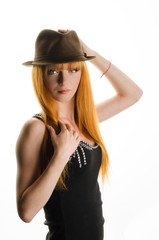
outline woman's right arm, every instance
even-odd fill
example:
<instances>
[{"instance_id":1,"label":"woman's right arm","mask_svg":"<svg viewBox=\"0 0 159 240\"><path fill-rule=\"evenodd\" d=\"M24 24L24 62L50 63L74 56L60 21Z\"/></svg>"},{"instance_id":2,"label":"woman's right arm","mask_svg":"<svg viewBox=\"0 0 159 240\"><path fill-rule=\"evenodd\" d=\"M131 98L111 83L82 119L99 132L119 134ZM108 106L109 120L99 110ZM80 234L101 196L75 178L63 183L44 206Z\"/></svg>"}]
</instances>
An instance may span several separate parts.
<instances>
[{"instance_id":1,"label":"woman's right arm","mask_svg":"<svg viewBox=\"0 0 159 240\"><path fill-rule=\"evenodd\" d=\"M39 211L47 203L65 166L69 159L69 157L76 149L79 143L79 138L74 131L73 135L65 125L61 123L61 131L59 135L56 135L53 129L49 127L49 129L54 147L54 154L51 159L47 167L40 176L40 151L45 131L45 127L44 123L37 119L33 118L27 122L22 129L16 144L17 170L17 182L16 186L17 194L17 207L18 213L21 219L26 222L30 222L33 218Z\"/></svg>"}]
</instances>

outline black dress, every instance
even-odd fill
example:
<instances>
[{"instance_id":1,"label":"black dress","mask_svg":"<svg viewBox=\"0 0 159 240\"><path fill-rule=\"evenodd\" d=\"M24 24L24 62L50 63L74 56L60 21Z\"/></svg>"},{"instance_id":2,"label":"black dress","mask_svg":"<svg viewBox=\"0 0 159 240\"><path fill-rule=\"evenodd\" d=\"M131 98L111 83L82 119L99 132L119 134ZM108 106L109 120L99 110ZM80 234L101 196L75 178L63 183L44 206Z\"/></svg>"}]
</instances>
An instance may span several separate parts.
<instances>
[{"instance_id":1,"label":"black dress","mask_svg":"<svg viewBox=\"0 0 159 240\"><path fill-rule=\"evenodd\" d=\"M45 217L46 219L45 224L48 225L49 231L46 238L48 240L103 240L104 236L104 229L103 231L104 221L102 207L101 193L97 179L101 163L102 152L100 147L97 143L93 146L81 140L76 150L70 157L71 163L69 169L69 175L66 179L67 190L54 190L50 198L44 207Z\"/></svg>"}]
</instances>

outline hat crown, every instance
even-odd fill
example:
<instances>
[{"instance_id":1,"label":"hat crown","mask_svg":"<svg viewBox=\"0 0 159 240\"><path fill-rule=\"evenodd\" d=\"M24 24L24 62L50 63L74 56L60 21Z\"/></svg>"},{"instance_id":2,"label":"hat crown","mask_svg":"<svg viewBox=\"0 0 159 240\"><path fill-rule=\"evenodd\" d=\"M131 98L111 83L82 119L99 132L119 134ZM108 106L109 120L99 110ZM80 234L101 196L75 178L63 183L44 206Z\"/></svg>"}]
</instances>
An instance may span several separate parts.
<instances>
[{"instance_id":1,"label":"hat crown","mask_svg":"<svg viewBox=\"0 0 159 240\"><path fill-rule=\"evenodd\" d=\"M75 31L69 31L65 33L61 33L51 30L44 30L39 33L39 34L36 40L35 47L35 56L34 61L45 59L49 59L66 58L82 55L84 55L84 54L81 47L79 39Z\"/></svg>"}]
</instances>

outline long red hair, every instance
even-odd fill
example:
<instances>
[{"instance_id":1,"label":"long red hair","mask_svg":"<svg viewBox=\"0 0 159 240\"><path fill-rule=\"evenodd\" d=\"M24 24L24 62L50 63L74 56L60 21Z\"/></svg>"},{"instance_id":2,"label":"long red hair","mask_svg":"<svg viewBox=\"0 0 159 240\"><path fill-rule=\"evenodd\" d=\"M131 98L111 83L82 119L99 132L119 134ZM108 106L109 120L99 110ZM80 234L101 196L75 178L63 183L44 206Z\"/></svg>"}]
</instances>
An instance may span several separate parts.
<instances>
[{"instance_id":1,"label":"long red hair","mask_svg":"<svg viewBox=\"0 0 159 240\"><path fill-rule=\"evenodd\" d=\"M92 91L88 69L86 63L83 61L80 62L70 63L67 64L67 68L70 70L75 68L81 70L81 77L79 85L77 91L75 95L75 121L78 127L80 132L88 138L100 145L102 152L102 161L100 169L99 174L102 178L102 182L104 185L105 178L106 176L108 180L109 166L109 159L107 151L99 129L99 124L95 106ZM44 121L46 126L49 124L53 126L57 134L59 133L60 129L58 122L58 110L55 102L46 89L44 83L44 79L50 66L33 66L32 73L32 80L35 93L42 109ZM42 147L42 171L45 169L48 163L51 158L53 153L53 149L50 138L47 128L46 129ZM68 174L68 170L70 161L69 161L64 168L60 177L56 185L56 189L67 189L65 182L65 179ZM58 70L63 69L66 65L60 64L54 64L51 68Z\"/></svg>"}]
</instances>

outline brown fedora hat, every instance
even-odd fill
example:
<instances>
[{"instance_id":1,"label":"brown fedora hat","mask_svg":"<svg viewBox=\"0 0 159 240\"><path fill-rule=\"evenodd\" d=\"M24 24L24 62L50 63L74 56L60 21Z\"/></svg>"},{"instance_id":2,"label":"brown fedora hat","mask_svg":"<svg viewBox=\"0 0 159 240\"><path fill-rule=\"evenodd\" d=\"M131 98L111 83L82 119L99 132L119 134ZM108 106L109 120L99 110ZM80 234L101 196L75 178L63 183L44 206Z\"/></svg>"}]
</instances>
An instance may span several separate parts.
<instances>
[{"instance_id":1,"label":"brown fedora hat","mask_svg":"<svg viewBox=\"0 0 159 240\"><path fill-rule=\"evenodd\" d=\"M70 62L83 61L90 60L95 58L95 56L87 56L87 54L83 52L80 42L80 41L76 32L72 30L71 31L63 32L63 33L52 30L45 29L40 32L36 40L35 45L35 56L33 61L24 62L23 65L28 66L32 66L36 65L38 66L54 64L61 63L66 63Z\"/></svg>"}]
</instances>

